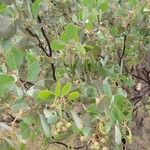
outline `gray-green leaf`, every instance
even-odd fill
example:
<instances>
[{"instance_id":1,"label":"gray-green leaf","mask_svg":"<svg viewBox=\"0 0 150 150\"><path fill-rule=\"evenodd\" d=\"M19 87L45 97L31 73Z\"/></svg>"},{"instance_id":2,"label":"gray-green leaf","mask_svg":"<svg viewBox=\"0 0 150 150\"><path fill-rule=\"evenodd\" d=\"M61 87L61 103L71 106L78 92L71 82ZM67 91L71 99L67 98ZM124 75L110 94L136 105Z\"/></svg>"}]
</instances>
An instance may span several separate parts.
<instances>
[{"instance_id":1,"label":"gray-green leaf","mask_svg":"<svg viewBox=\"0 0 150 150\"><path fill-rule=\"evenodd\" d=\"M49 138L51 136L51 132L50 127L46 121L46 119L43 115L39 114L40 116L40 120L44 133L47 138Z\"/></svg>"},{"instance_id":2,"label":"gray-green leaf","mask_svg":"<svg viewBox=\"0 0 150 150\"><path fill-rule=\"evenodd\" d=\"M36 61L35 61L31 64L30 65L28 71L27 80L31 81L35 81L38 77L40 70L40 66L38 62Z\"/></svg>"},{"instance_id":3,"label":"gray-green leaf","mask_svg":"<svg viewBox=\"0 0 150 150\"><path fill-rule=\"evenodd\" d=\"M24 55L22 51L14 47L13 47L6 57L6 61L8 66L12 69L19 69L20 65L22 65L23 61L23 59Z\"/></svg>"}]
</instances>

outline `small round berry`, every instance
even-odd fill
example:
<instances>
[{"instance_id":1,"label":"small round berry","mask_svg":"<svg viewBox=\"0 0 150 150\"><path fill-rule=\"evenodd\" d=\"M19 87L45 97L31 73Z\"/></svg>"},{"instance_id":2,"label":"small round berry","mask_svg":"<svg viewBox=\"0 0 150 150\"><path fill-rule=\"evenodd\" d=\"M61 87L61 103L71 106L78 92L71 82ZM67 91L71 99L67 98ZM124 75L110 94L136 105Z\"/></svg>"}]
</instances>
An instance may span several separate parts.
<instances>
[{"instance_id":1,"label":"small round berry","mask_svg":"<svg viewBox=\"0 0 150 150\"><path fill-rule=\"evenodd\" d=\"M94 150L95 148L93 144L91 144L90 147L91 150Z\"/></svg>"},{"instance_id":2,"label":"small round berry","mask_svg":"<svg viewBox=\"0 0 150 150\"><path fill-rule=\"evenodd\" d=\"M80 139L80 141L84 141L85 140L85 136L81 136Z\"/></svg>"},{"instance_id":3,"label":"small round berry","mask_svg":"<svg viewBox=\"0 0 150 150\"><path fill-rule=\"evenodd\" d=\"M67 130L67 128L65 126L60 129L64 132L68 131Z\"/></svg>"},{"instance_id":4,"label":"small round berry","mask_svg":"<svg viewBox=\"0 0 150 150\"><path fill-rule=\"evenodd\" d=\"M63 122L58 122L56 126L57 128L61 128L63 126Z\"/></svg>"},{"instance_id":5,"label":"small round berry","mask_svg":"<svg viewBox=\"0 0 150 150\"><path fill-rule=\"evenodd\" d=\"M61 131L61 129L59 128L57 128L57 132L60 133Z\"/></svg>"},{"instance_id":6,"label":"small round berry","mask_svg":"<svg viewBox=\"0 0 150 150\"><path fill-rule=\"evenodd\" d=\"M55 131L53 132L54 136L57 136L59 134L57 133L59 132Z\"/></svg>"},{"instance_id":7,"label":"small round berry","mask_svg":"<svg viewBox=\"0 0 150 150\"><path fill-rule=\"evenodd\" d=\"M95 150L99 150L100 148L100 146L98 142L95 142L93 143Z\"/></svg>"},{"instance_id":8,"label":"small round berry","mask_svg":"<svg viewBox=\"0 0 150 150\"><path fill-rule=\"evenodd\" d=\"M66 124L67 129L68 128L70 128L72 124L69 122Z\"/></svg>"},{"instance_id":9,"label":"small round berry","mask_svg":"<svg viewBox=\"0 0 150 150\"><path fill-rule=\"evenodd\" d=\"M92 137L95 138L96 136L95 132L94 134L93 132Z\"/></svg>"},{"instance_id":10,"label":"small round berry","mask_svg":"<svg viewBox=\"0 0 150 150\"><path fill-rule=\"evenodd\" d=\"M101 138L100 142L104 144L107 143L107 142L106 138Z\"/></svg>"},{"instance_id":11,"label":"small round berry","mask_svg":"<svg viewBox=\"0 0 150 150\"><path fill-rule=\"evenodd\" d=\"M101 148L103 149L101 150L109 150L109 148L105 146Z\"/></svg>"},{"instance_id":12,"label":"small round berry","mask_svg":"<svg viewBox=\"0 0 150 150\"><path fill-rule=\"evenodd\" d=\"M109 140L109 136L107 135L104 137L106 140L107 142Z\"/></svg>"}]
</instances>

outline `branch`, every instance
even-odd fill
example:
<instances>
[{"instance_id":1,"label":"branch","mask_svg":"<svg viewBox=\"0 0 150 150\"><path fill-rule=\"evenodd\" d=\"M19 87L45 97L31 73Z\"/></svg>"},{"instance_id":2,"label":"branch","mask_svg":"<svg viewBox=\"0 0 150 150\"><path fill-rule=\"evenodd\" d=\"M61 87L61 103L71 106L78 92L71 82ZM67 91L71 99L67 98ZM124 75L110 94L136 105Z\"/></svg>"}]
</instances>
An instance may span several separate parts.
<instances>
[{"instance_id":1,"label":"branch","mask_svg":"<svg viewBox=\"0 0 150 150\"><path fill-rule=\"evenodd\" d=\"M29 34L37 39L39 43L38 44L39 48L43 49L42 50L46 55L46 56L50 57L49 56L44 47L42 43L37 34L33 32L28 28L26 28L26 32L27 30Z\"/></svg>"},{"instance_id":2,"label":"branch","mask_svg":"<svg viewBox=\"0 0 150 150\"><path fill-rule=\"evenodd\" d=\"M41 30L43 34L43 35L45 38L47 42L49 49L50 53L48 54L43 46L43 45L37 34L32 32L30 29L26 28L26 29L31 36L35 37L38 41L39 43L38 44L39 48L41 48L44 53L45 53L47 57L52 57L52 51L49 40L48 39L45 33L43 28L41 28ZM52 63L51 62L52 72L53 78L56 82L55 69L54 64Z\"/></svg>"},{"instance_id":3,"label":"branch","mask_svg":"<svg viewBox=\"0 0 150 150\"><path fill-rule=\"evenodd\" d=\"M43 27L41 27L41 31L43 35L44 39L45 38L47 45L49 49L49 52L48 57L52 57L52 50L49 39L48 38ZM52 71L53 78L56 82L55 68L53 63L51 63ZM37 18L39 23L43 23L42 22L40 17L39 14Z\"/></svg>"},{"instance_id":4,"label":"branch","mask_svg":"<svg viewBox=\"0 0 150 150\"><path fill-rule=\"evenodd\" d=\"M121 64L123 60L125 53L126 47L126 43L127 35L125 33L124 37L123 46L122 55L120 57L119 64L121 67Z\"/></svg>"},{"instance_id":5,"label":"branch","mask_svg":"<svg viewBox=\"0 0 150 150\"><path fill-rule=\"evenodd\" d=\"M40 47L41 45L40 43L39 47L43 50L44 50L45 54L48 56L46 57L52 57L52 50L49 39L48 38L43 27L41 27L41 31L43 35L44 39L45 38L47 45L49 49L49 53L46 52L45 48L42 47L44 46ZM51 62L52 72L53 78L56 82L55 68L54 64L52 63ZM38 14L37 19L38 23L42 23L42 21L39 15ZM36 0L31 0L32 3L36 2L34 1Z\"/></svg>"},{"instance_id":6,"label":"branch","mask_svg":"<svg viewBox=\"0 0 150 150\"><path fill-rule=\"evenodd\" d=\"M43 27L41 27L41 31L43 35L43 36L45 39L49 49L49 57L52 57L52 50L49 39L48 38ZM39 14L37 18L39 23L43 23L42 22L40 17Z\"/></svg>"},{"instance_id":7,"label":"branch","mask_svg":"<svg viewBox=\"0 0 150 150\"><path fill-rule=\"evenodd\" d=\"M128 70L124 65L125 70L126 68L127 73L128 73L134 77L143 81L148 84L150 84L149 81L148 81L141 77L136 75L129 71Z\"/></svg>"}]
</instances>

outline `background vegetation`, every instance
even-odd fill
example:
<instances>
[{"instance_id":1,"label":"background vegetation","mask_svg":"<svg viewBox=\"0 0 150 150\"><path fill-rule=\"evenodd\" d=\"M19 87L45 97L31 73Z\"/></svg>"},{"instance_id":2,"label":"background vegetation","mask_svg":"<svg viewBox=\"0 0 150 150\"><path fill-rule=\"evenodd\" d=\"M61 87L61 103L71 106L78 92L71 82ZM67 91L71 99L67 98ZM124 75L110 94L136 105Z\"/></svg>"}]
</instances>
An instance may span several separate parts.
<instances>
[{"instance_id":1,"label":"background vegetation","mask_svg":"<svg viewBox=\"0 0 150 150\"><path fill-rule=\"evenodd\" d=\"M46 0L1 0L0 5L0 103L0 150L12 150L17 149L21 150L30 149L56 149L53 145L62 146L58 149L93 149L97 150L120 149L124 149L134 141L132 131L143 118L138 123L136 119L138 110L142 107L144 107L140 113L144 114L148 112L149 107L147 107L150 88L150 83L149 24L149 18L150 6L148 0Z\"/></svg>"}]
</instances>

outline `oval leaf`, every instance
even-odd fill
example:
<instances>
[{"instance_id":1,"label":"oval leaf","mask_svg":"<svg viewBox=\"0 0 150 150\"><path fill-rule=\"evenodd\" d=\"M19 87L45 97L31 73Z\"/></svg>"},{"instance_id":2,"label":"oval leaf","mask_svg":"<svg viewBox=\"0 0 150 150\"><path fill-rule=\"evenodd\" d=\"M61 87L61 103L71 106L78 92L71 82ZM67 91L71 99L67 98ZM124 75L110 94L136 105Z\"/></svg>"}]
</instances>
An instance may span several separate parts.
<instances>
[{"instance_id":1,"label":"oval leaf","mask_svg":"<svg viewBox=\"0 0 150 150\"><path fill-rule=\"evenodd\" d=\"M62 40L60 39L55 39L57 40L53 40L51 43L52 49L55 50L60 50L65 48L66 43Z\"/></svg>"},{"instance_id":2,"label":"oval leaf","mask_svg":"<svg viewBox=\"0 0 150 150\"><path fill-rule=\"evenodd\" d=\"M23 61L24 54L23 53L21 50L14 48L13 47L6 57L7 65L12 69L19 69L20 65L22 65Z\"/></svg>"},{"instance_id":3,"label":"oval leaf","mask_svg":"<svg viewBox=\"0 0 150 150\"><path fill-rule=\"evenodd\" d=\"M75 123L77 127L77 128L81 130L83 128L83 124L81 118L77 115L75 111L71 111L72 116Z\"/></svg>"},{"instance_id":4,"label":"oval leaf","mask_svg":"<svg viewBox=\"0 0 150 150\"><path fill-rule=\"evenodd\" d=\"M72 86L71 82L67 82L63 87L61 91L61 96L66 96L70 91Z\"/></svg>"},{"instance_id":5,"label":"oval leaf","mask_svg":"<svg viewBox=\"0 0 150 150\"><path fill-rule=\"evenodd\" d=\"M54 98L54 93L52 91L46 90L42 90L44 91L40 91L38 95L38 98L42 100L47 100L53 98Z\"/></svg>"},{"instance_id":6,"label":"oval leaf","mask_svg":"<svg viewBox=\"0 0 150 150\"><path fill-rule=\"evenodd\" d=\"M55 97L59 97L61 94L61 85L60 81L58 81L55 89Z\"/></svg>"},{"instance_id":7,"label":"oval leaf","mask_svg":"<svg viewBox=\"0 0 150 150\"><path fill-rule=\"evenodd\" d=\"M80 94L79 92L73 92L69 94L68 99L73 101L79 98Z\"/></svg>"},{"instance_id":8,"label":"oval leaf","mask_svg":"<svg viewBox=\"0 0 150 150\"><path fill-rule=\"evenodd\" d=\"M50 128L46 121L46 119L43 115L39 114L40 116L40 120L44 133L47 138L48 138L52 135L51 134Z\"/></svg>"},{"instance_id":9,"label":"oval leaf","mask_svg":"<svg viewBox=\"0 0 150 150\"><path fill-rule=\"evenodd\" d=\"M47 119L47 122L51 124L53 124L57 122L58 118L57 113L54 111L46 109L44 109L44 114Z\"/></svg>"},{"instance_id":10,"label":"oval leaf","mask_svg":"<svg viewBox=\"0 0 150 150\"><path fill-rule=\"evenodd\" d=\"M40 70L40 66L38 62L36 61L34 61L29 67L28 71L27 80L31 81L35 81L38 77Z\"/></svg>"}]
</instances>

